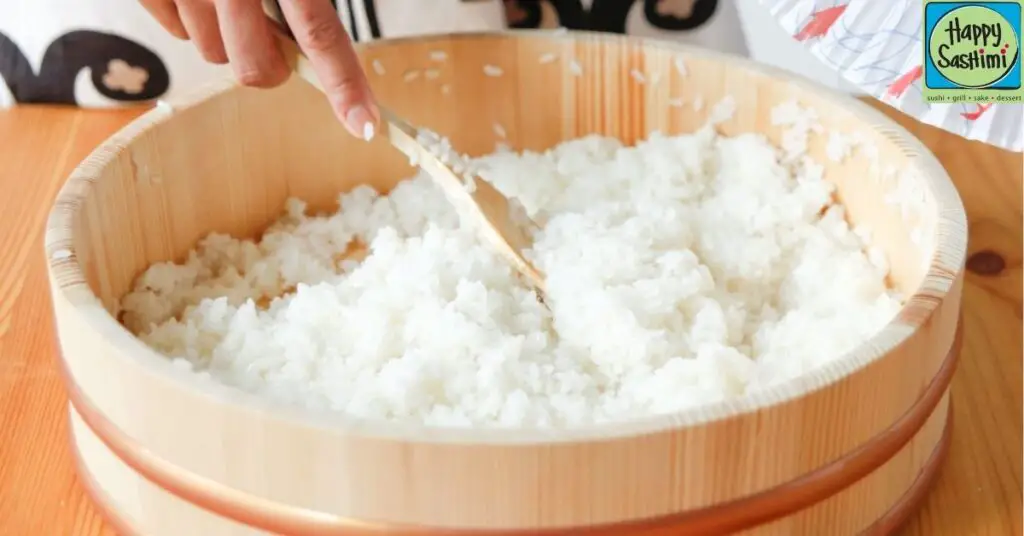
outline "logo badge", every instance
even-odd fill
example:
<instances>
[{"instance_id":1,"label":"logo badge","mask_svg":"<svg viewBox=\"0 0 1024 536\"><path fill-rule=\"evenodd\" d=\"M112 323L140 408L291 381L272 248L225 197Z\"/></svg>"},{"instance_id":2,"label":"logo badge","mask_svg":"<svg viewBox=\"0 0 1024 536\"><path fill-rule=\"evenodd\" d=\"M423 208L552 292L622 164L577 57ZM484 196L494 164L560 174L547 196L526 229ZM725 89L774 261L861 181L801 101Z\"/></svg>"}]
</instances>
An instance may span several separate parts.
<instances>
[{"instance_id":1,"label":"logo badge","mask_svg":"<svg viewBox=\"0 0 1024 536\"><path fill-rule=\"evenodd\" d=\"M924 74L923 95L927 102L1019 103L1024 101L1021 82L1022 74L1021 36L1022 0L1004 1L961 1L957 2L924 0Z\"/></svg>"}]
</instances>

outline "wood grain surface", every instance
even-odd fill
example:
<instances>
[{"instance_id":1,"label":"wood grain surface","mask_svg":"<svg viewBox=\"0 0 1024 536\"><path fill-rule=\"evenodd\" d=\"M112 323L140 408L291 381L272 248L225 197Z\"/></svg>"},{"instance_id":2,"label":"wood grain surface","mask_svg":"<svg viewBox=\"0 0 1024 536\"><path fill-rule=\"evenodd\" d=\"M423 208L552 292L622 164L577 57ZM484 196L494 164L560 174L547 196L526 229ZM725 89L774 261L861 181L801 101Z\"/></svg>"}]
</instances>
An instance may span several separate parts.
<instances>
[{"instance_id":1,"label":"wood grain surface","mask_svg":"<svg viewBox=\"0 0 1024 536\"><path fill-rule=\"evenodd\" d=\"M87 535L113 534L86 497L74 473L68 445L65 393L55 368L52 324L42 249L42 230L51 201L69 171L99 142L141 112L137 111L89 111L44 107L26 107L0 112L0 308L0 534ZM971 226L968 275L964 295L964 353L954 384L955 429L949 460L923 510L903 529L906 535L1022 535L1022 238L1022 156L964 140L904 118L896 117L934 150L955 180L965 203Z\"/></svg>"}]
</instances>

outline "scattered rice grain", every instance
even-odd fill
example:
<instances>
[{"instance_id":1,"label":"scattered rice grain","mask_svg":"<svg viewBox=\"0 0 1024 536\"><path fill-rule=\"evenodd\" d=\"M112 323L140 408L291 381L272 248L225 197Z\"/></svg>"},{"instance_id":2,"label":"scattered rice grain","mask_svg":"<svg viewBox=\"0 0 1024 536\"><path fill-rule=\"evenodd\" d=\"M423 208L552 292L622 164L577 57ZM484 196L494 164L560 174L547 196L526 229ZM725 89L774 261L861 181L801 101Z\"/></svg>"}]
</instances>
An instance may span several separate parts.
<instances>
[{"instance_id":1,"label":"scattered rice grain","mask_svg":"<svg viewBox=\"0 0 1024 536\"><path fill-rule=\"evenodd\" d=\"M915 245L919 246L923 244L923 233L922 229L918 228L912 228L910 235L911 242Z\"/></svg>"},{"instance_id":2,"label":"scattered rice grain","mask_svg":"<svg viewBox=\"0 0 1024 536\"><path fill-rule=\"evenodd\" d=\"M713 106L709 116L708 122L711 124L717 124L732 119L737 108L735 98L730 95L728 95Z\"/></svg>"},{"instance_id":3,"label":"scattered rice grain","mask_svg":"<svg viewBox=\"0 0 1024 536\"><path fill-rule=\"evenodd\" d=\"M837 131L830 131L826 147L826 155L831 161L839 163L844 161L850 154L854 145L852 140L841 132Z\"/></svg>"},{"instance_id":4,"label":"scattered rice grain","mask_svg":"<svg viewBox=\"0 0 1024 536\"><path fill-rule=\"evenodd\" d=\"M419 70L414 69L406 71L403 75L403 82L408 83L418 79L421 73Z\"/></svg>"},{"instance_id":5,"label":"scattered rice grain","mask_svg":"<svg viewBox=\"0 0 1024 536\"><path fill-rule=\"evenodd\" d=\"M688 74L684 59L682 56L678 55L674 57L673 62L676 71L680 76L685 78Z\"/></svg>"}]
</instances>

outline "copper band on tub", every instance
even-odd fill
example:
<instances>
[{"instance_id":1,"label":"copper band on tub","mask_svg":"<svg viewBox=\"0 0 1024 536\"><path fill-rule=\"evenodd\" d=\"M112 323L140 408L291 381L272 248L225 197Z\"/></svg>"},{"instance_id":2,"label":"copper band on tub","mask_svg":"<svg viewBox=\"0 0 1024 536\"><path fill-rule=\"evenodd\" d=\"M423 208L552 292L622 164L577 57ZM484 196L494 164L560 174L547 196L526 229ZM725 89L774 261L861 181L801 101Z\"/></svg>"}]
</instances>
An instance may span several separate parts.
<instances>
[{"instance_id":1,"label":"copper band on tub","mask_svg":"<svg viewBox=\"0 0 1024 536\"><path fill-rule=\"evenodd\" d=\"M860 536L887 536L902 527L923 501L937 478L943 462L948 454L951 438L953 412L951 400L947 412L947 420L940 438L928 459L918 472L918 476L904 494L892 506L889 510L862 532ZM113 500L103 489L101 485L89 471L81 454L72 442L72 454L79 477L79 481L98 509L102 517L114 530L118 536L144 536L144 532L134 526L132 522L124 518L118 510Z\"/></svg>"},{"instance_id":2,"label":"copper band on tub","mask_svg":"<svg viewBox=\"0 0 1024 536\"><path fill-rule=\"evenodd\" d=\"M267 532L292 536L355 536L375 533L393 536L558 536L572 534L582 529L591 535L631 534L637 536L675 536L679 534L728 534L772 521L809 507L839 492L874 471L898 453L921 429L946 393L955 371L962 339L962 318L957 325L954 341L941 366L916 403L887 429L841 458L788 482L748 496L711 506L653 518L592 526L537 529L457 529L406 525L351 519L277 502L242 491L188 471L159 457L108 420L77 385L64 361L60 361L70 402L88 427L123 463L160 488L207 511Z\"/></svg>"},{"instance_id":3,"label":"copper band on tub","mask_svg":"<svg viewBox=\"0 0 1024 536\"><path fill-rule=\"evenodd\" d=\"M89 470L74 440L74 434L69 423L69 435L72 439L71 444L71 451L79 482L96 507L104 521L109 525L118 536L144 536L144 532L136 527L133 522L124 518L118 510L112 497L107 493Z\"/></svg>"},{"instance_id":4,"label":"copper band on tub","mask_svg":"<svg viewBox=\"0 0 1024 536\"><path fill-rule=\"evenodd\" d=\"M947 406L947 419L939 440L928 459L918 472L918 476L904 494L891 506L889 510L862 532L860 536L887 536L892 534L902 527L927 497L928 493L938 477L942 464L947 457L952 440L953 418L953 400Z\"/></svg>"}]
</instances>

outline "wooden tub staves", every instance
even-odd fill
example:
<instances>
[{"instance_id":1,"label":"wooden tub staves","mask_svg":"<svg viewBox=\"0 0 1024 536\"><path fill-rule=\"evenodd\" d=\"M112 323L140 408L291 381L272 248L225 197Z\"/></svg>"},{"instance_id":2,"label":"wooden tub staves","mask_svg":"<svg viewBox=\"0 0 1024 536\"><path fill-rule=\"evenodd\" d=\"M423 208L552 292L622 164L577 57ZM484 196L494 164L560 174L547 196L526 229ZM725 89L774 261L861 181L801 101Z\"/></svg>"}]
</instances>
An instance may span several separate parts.
<instances>
[{"instance_id":1,"label":"wooden tub staves","mask_svg":"<svg viewBox=\"0 0 1024 536\"><path fill-rule=\"evenodd\" d=\"M853 222L872 230L873 243L889 255L892 283L910 298L896 319L850 354L813 374L742 399L623 424L557 432L446 430L348 422L344 417L284 408L174 367L117 323L117 304L137 275L152 262L179 258L211 230L252 237L277 216L287 195L301 197L318 209L332 209L337 193L367 179L383 191L411 173L408 163L381 139L367 145L346 135L316 91L297 78L276 90L251 90L227 81L181 103L162 104L107 141L77 168L57 199L47 228L46 247L76 454L90 493L123 532L154 535L559 534L830 534L886 533L902 521L926 490L948 444L949 382L955 368L966 222L959 196L937 161L911 136L870 106L744 60L666 43L604 35L515 32L384 41L361 47L364 64L379 60L394 75L373 77L377 94L408 119L449 136L455 146L477 155L494 149L493 124L503 125L511 147L539 150L588 133L613 134L629 144L655 130L671 134L693 130L705 122L718 100L730 94L738 105L734 115L717 126L722 133L760 132L779 143L784 129L770 119L773 108L792 99L817 112L824 131L811 135L810 152L825 168ZM826 155L831 133L863 137L862 149L839 162ZM400 73L422 66L438 49L448 55L436 78L407 81ZM894 203L896 187L921 193ZM484 64L501 66L502 76L485 75Z\"/></svg>"}]
</instances>

